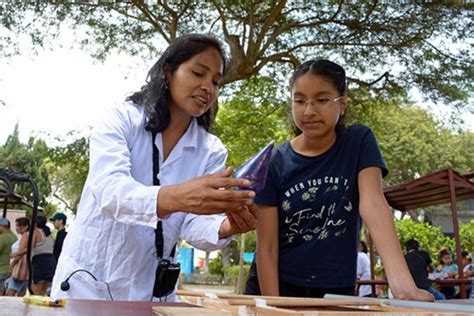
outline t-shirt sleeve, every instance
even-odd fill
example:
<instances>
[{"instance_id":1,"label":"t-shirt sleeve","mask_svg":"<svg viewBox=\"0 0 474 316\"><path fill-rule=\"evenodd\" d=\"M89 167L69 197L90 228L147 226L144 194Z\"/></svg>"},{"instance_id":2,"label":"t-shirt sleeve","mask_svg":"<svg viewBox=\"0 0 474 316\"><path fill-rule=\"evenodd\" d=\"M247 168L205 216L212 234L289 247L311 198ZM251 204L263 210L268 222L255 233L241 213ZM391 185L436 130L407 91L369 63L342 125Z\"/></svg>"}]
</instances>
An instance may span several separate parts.
<instances>
[{"instance_id":1,"label":"t-shirt sleeve","mask_svg":"<svg viewBox=\"0 0 474 316\"><path fill-rule=\"evenodd\" d=\"M369 167L379 167L382 172L382 177L384 177L388 174L388 170L382 156L380 149L376 140L375 136L370 128L367 128L366 132L363 135L361 145L360 157L357 172Z\"/></svg>"},{"instance_id":2,"label":"t-shirt sleeve","mask_svg":"<svg viewBox=\"0 0 474 316\"><path fill-rule=\"evenodd\" d=\"M274 151L271 158L264 189L261 191L256 193L254 200L255 204L259 205L276 206L278 205L279 179L279 175L278 171L279 169L276 157L275 151Z\"/></svg>"}]
</instances>

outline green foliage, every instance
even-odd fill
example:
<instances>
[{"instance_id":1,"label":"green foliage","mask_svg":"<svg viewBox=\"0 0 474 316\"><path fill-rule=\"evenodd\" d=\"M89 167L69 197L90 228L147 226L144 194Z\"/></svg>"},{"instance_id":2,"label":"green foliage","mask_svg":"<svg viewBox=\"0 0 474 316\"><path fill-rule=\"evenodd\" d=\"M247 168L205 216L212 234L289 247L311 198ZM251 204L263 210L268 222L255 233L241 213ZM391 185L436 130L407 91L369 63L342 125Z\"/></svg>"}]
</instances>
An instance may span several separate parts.
<instances>
[{"instance_id":1,"label":"green foliage","mask_svg":"<svg viewBox=\"0 0 474 316\"><path fill-rule=\"evenodd\" d=\"M209 261L208 268L209 274L215 275L219 275L223 276L224 275L222 261L222 256L220 252L218 252L218 254L216 258Z\"/></svg>"},{"instance_id":2,"label":"green foliage","mask_svg":"<svg viewBox=\"0 0 474 316\"><path fill-rule=\"evenodd\" d=\"M49 149L47 159L45 159L47 168L50 175L52 184L54 197L60 200L74 213L76 213L83 187L87 177L89 168L89 159L88 155L89 141L87 137L81 137L64 146L59 146Z\"/></svg>"},{"instance_id":3,"label":"green foliage","mask_svg":"<svg viewBox=\"0 0 474 316\"><path fill-rule=\"evenodd\" d=\"M239 275L240 267L239 265L233 265L228 267L224 268L224 283L229 284L237 284L238 279ZM250 265L245 264L244 266L243 264L243 276L244 284L247 279L248 273L250 269Z\"/></svg>"},{"instance_id":4,"label":"green foliage","mask_svg":"<svg viewBox=\"0 0 474 316\"><path fill-rule=\"evenodd\" d=\"M165 43L184 33L214 33L227 41L232 57L227 74L224 79L225 83L247 79L262 72L279 74L310 58L317 57L329 58L341 62L346 69L352 83L364 89L371 89L375 94L397 96L415 86L432 100L463 107L472 95L473 82L472 49L470 45L472 37L472 5L458 2L448 4L426 2L409 4L395 1L358 1L318 2L302 0L288 1L263 0L259 1L202 1L183 1L154 2L146 1L62 1L52 3L40 1L0 1L0 15L3 31L0 35L0 54L9 55L19 53L19 34L29 35L32 43L42 47L50 40L55 38L63 25L76 30L79 38L76 42L83 47L87 47L95 57L102 59L112 52L124 51L132 55L140 54L156 56Z\"/></svg>"},{"instance_id":5,"label":"green foliage","mask_svg":"<svg viewBox=\"0 0 474 316\"><path fill-rule=\"evenodd\" d=\"M465 250L472 254L474 254L474 220L472 220L468 223L464 223L460 225L460 229L459 233L461 242L461 246L462 250Z\"/></svg>"},{"instance_id":6,"label":"green foliage","mask_svg":"<svg viewBox=\"0 0 474 316\"><path fill-rule=\"evenodd\" d=\"M395 220L396 228L401 247L405 252L405 244L407 240L414 239L418 241L420 245L420 248L426 251L430 254L432 260L435 264L439 258L439 252L441 248L448 248L455 255L455 243L454 239L446 236L442 233L440 227L434 227L426 223L416 223L411 219ZM468 250L471 254L474 250L474 219L471 222L462 224L460 226L460 238L462 250ZM384 277L384 269L383 265L377 265L375 268L375 274L381 277Z\"/></svg>"},{"instance_id":7,"label":"green foliage","mask_svg":"<svg viewBox=\"0 0 474 316\"><path fill-rule=\"evenodd\" d=\"M439 256L439 250L444 247L446 247L454 252L455 246L454 240L444 235L441 231L440 227L434 227L426 223L416 223L411 219L407 219L405 220L398 220L395 222L398 235L402 249L405 249L405 244L407 240L412 238L418 241L420 245L420 248L428 252L434 263Z\"/></svg>"},{"instance_id":8,"label":"green foliage","mask_svg":"<svg viewBox=\"0 0 474 316\"><path fill-rule=\"evenodd\" d=\"M395 185L407 180L411 180L442 169L452 168L462 173L470 171L474 163L474 136L472 132L464 131L454 132L435 120L427 110L411 105L404 98L394 99L387 99L376 97L366 91L356 90L351 93L349 113L350 113L349 123L362 123L371 127L376 137L390 172L388 176L384 179L387 185Z\"/></svg>"},{"instance_id":9,"label":"green foliage","mask_svg":"<svg viewBox=\"0 0 474 316\"><path fill-rule=\"evenodd\" d=\"M22 144L19 139L19 129L17 125L12 134L7 139L6 143L0 147L0 167L6 168L16 172L21 172L30 175L35 181L39 190L40 204L43 208L43 212L48 216L56 212L57 206L49 202L53 196L63 202L72 212L76 212L83 186L87 177L89 160L88 157L88 139L84 137L76 139L70 143L64 146L50 147L42 140L31 137L27 144ZM15 192L26 197L29 201L33 201L33 194L30 185L25 183L17 186Z\"/></svg>"},{"instance_id":10,"label":"green foliage","mask_svg":"<svg viewBox=\"0 0 474 316\"><path fill-rule=\"evenodd\" d=\"M227 164L237 167L257 152L269 142L274 139L277 144L289 139L290 133L288 126L287 105L278 100L276 94L275 82L270 78L266 77L254 77L242 83L242 84L231 100L224 102L220 107L214 128L214 132L218 135L228 149L229 153Z\"/></svg>"},{"instance_id":11,"label":"green foliage","mask_svg":"<svg viewBox=\"0 0 474 316\"><path fill-rule=\"evenodd\" d=\"M37 183L39 194L39 204L43 207L47 206L46 199L51 192L50 181L44 162L44 157L46 156L48 149L45 142L31 137L27 144L22 144L19 139L19 128L16 124L14 131L7 139L4 145L0 147L0 167L6 168L12 171L17 172L24 173L30 176ZM29 183L21 183L15 187L15 193L26 197L29 201L33 201L33 192ZM50 207L45 210L51 210Z\"/></svg>"},{"instance_id":12,"label":"green foliage","mask_svg":"<svg viewBox=\"0 0 474 316\"><path fill-rule=\"evenodd\" d=\"M256 231L249 231L251 232L247 232L245 236L245 252L256 252ZM238 243L237 248L238 249L240 250L241 244L241 238L238 236L236 236L235 239L237 242Z\"/></svg>"}]
</instances>

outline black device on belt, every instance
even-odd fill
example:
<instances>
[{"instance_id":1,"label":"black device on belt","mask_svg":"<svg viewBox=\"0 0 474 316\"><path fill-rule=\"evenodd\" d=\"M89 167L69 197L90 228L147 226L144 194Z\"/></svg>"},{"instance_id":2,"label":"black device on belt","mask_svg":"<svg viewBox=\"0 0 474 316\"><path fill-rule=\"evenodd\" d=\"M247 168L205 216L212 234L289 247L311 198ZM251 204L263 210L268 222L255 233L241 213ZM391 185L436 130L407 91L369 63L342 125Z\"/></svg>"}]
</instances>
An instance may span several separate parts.
<instances>
[{"instance_id":1,"label":"black device on belt","mask_svg":"<svg viewBox=\"0 0 474 316\"><path fill-rule=\"evenodd\" d=\"M157 227L155 230L155 242L157 257L159 261L155 274L155 281L153 291L153 297L161 297L169 295L174 291L180 272L180 264L171 262L169 259L164 259L163 256L164 242L162 221L157 221ZM156 132L152 132L153 163L153 185L160 185L160 182L158 178L159 170L159 153L157 147L155 146ZM170 254L170 258L174 257L176 249L176 244L175 244Z\"/></svg>"}]
</instances>

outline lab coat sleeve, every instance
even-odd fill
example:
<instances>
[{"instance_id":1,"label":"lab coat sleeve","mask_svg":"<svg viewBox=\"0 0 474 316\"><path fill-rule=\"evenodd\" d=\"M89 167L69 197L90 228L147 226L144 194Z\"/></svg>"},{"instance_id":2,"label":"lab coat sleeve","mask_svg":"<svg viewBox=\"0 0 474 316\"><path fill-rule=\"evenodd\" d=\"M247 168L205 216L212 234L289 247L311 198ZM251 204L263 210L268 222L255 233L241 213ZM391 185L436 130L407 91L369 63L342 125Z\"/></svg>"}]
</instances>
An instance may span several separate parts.
<instances>
[{"instance_id":1,"label":"lab coat sleeve","mask_svg":"<svg viewBox=\"0 0 474 316\"><path fill-rule=\"evenodd\" d=\"M218 234L221 225L225 218L225 215L201 215L187 214L183 224L182 234L183 239L191 245L196 248L207 251L211 251L216 250L225 246L233 239L231 237L219 239ZM211 174L225 170L225 164L227 157L227 151L218 138L215 138L206 168L204 174Z\"/></svg>"},{"instance_id":2,"label":"lab coat sleeve","mask_svg":"<svg viewBox=\"0 0 474 316\"><path fill-rule=\"evenodd\" d=\"M128 109L133 104L124 104L119 107L115 107L105 116L97 122L92 132L90 140L90 172L87 180L100 211L105 215L113 218L119 222L126 224L134 224L155 227L158 220L156 212L157 195L159 190L158 186L148 186L136 181L132 176L131 171L132 164L129 143L137 129L132 127L136 123L139 112L136 108Z\"/></svg>"}]
</instances>

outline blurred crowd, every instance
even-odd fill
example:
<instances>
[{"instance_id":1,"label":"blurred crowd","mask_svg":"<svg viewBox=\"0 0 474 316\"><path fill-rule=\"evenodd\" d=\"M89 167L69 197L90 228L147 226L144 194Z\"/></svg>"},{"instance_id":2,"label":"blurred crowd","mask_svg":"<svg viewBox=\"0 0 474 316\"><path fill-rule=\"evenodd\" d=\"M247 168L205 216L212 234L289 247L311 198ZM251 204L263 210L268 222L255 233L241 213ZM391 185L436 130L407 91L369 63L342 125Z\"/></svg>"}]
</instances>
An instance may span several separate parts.
<instances>
[{"instance_id":1,"label":"blurred crowd","mask_svg":"<svg viewBox=\"0 0 474 316\"><path fill-rule=\"evenodd\" d=\"M27 261L27 250L30 226L30 220L26 217L20 217L15 220L15 230L17 234L13 233L10 221L6 218L0 217L0 296L22 296L26 293L29 276L29 271ZM32 241L31 263L32 269L32 289L35 295L47 295L50 289L56 266L62 247L65 238L67 233L65 228L67 217L64 213L57 213L49 219L53 225L56 233L54 240L51 231L47 224L47 218L42 215L37 216L35 228L33 232Z\"/></svg>"}]
</instances>

